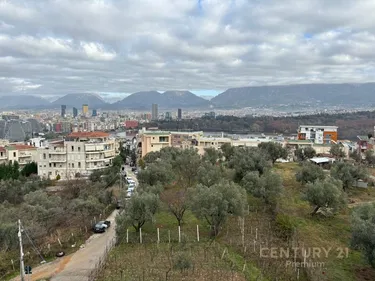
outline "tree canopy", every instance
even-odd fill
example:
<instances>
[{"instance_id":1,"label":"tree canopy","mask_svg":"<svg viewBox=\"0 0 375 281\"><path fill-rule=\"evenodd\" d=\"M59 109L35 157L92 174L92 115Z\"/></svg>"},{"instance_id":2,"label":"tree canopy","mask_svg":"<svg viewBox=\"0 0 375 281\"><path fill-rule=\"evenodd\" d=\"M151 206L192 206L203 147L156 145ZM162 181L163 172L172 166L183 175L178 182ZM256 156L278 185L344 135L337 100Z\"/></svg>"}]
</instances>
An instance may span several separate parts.
<instances>
[{"instance_id":1,"label":"tree canopy","mask_svg":"<svg viewBox=\"0 0 375 281\"><path fill-rule=\"evenodd\" d=\"M335 212L345 206L346 202L346 195L343 191L342 187L342 183L338 180L332 179L333 178L328 178L324 180L318 180L312 183L312 182L307 184L307 188L305 198L314 208L312 215L315 215L318 211L318 210L322 208L331 209Z\"/></svg>"}]
</instances>

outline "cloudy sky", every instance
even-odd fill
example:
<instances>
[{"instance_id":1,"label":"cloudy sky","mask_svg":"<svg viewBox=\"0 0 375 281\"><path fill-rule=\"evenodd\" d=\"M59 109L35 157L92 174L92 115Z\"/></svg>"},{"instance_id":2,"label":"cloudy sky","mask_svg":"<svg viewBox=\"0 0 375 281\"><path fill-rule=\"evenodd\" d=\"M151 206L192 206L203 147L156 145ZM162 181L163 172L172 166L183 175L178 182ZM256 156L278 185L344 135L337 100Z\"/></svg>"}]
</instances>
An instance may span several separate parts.
<instances>
[{"instance_id":1,"label":"cloudy sky","mask_svg":"<svg viewBox=\"0 0 375 281\"><path fill-rule=\"evenodd\" d=\"M27 93L46 96L61 95L68 93L91 92L101 93L103 97L120 97L125 94L143 90L169 90L187 89L203 95L214 94L231 87L254 85L323 82L358 82L375 80L375 22L373 18L375 0L163 0L0 0L0 94Z\"/></svg>"}]
</instances>

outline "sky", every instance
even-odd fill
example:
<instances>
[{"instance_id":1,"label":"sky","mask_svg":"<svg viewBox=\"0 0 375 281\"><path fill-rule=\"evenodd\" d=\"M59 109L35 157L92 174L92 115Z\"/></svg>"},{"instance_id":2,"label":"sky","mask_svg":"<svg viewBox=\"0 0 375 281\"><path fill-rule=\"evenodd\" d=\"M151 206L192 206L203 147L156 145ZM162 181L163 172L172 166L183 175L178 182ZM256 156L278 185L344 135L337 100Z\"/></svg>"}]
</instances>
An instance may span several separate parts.
<instances>
[{"instance_id":1,"label":"sky","mask_svg":"<svg viewBox=\"0 0 375 281\"><path fill-rule=\"evenodd\" d=\"M375 80L375 22L373 18L374 0L181 0L0 0L0 95L26 94L41 95L49 99L69 93L94 92L108 100L119 99L134 92L148 90L189 90L201 96L213 96L229 88L257 85L271 85L301 83L317 83L366 82Z\"/></svg>"}]
</instances>

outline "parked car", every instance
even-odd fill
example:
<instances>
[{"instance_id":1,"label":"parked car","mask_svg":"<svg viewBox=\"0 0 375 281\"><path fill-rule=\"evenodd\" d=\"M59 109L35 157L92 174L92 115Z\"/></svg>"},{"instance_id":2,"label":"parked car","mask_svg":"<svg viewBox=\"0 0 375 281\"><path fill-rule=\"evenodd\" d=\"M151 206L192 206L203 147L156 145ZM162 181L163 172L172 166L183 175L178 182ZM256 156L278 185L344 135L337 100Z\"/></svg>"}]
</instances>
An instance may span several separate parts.
<instances>
[{"instance_id":1,"label":"parked car","mask_svg":"<svg viewBox=\"0 0 375 281\"><path fill-rule=\"evenodd\" d=\"M132 173L133 172L137 171L137 167L132 167L131 171L132 169Z\"/></svg>"},{"instance_id":2,"label":"parked car","mask_svg":"<svg viewBox=\"0 0 375 281\"><path fill-rule=\"evenodd\" d=\"M94 225L93 229L94 233L104 233L106 230L108 226L102 222L98 222L98 223Z\"/></svg>"}]
</instances>

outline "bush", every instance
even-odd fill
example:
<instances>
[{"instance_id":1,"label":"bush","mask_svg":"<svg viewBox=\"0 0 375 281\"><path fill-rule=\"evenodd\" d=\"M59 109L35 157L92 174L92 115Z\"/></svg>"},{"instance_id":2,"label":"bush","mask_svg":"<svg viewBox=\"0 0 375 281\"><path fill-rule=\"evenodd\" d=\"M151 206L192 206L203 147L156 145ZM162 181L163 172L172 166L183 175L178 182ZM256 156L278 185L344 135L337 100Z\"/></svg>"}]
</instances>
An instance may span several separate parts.
<instances>
[{"instance_id":1,"label":"bush","mask_svg":"<svg viewBox=\"0 0 375 281\"><path fill-rule=\"evenodd\" d=\"M290 216L283 214L277 214L275 222L278 232L281 237L286 239L291 237L293 235L297 228L297 224Z\"/></svg>"}]
</instances>

